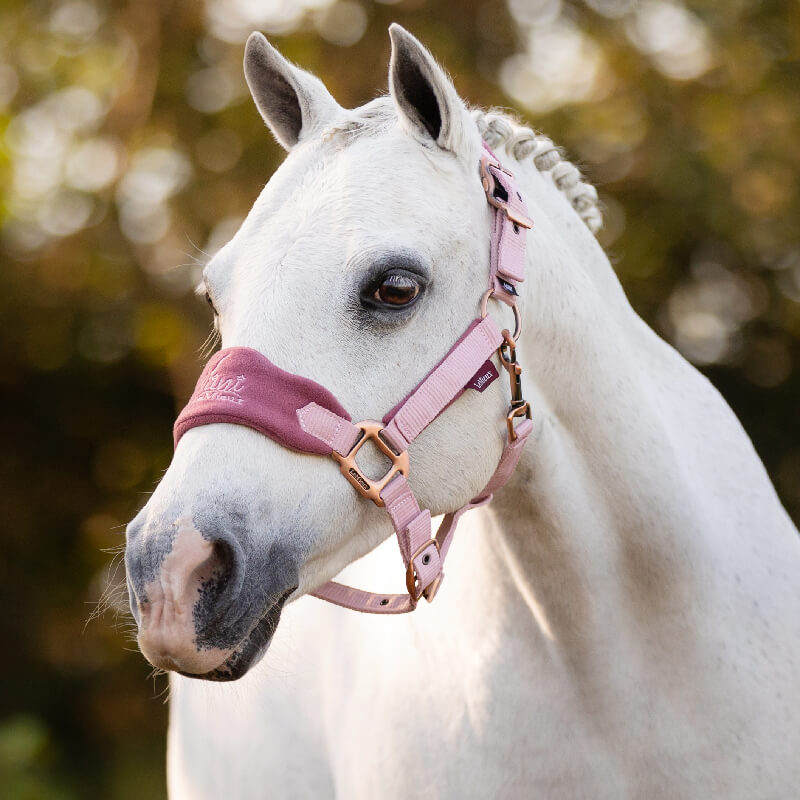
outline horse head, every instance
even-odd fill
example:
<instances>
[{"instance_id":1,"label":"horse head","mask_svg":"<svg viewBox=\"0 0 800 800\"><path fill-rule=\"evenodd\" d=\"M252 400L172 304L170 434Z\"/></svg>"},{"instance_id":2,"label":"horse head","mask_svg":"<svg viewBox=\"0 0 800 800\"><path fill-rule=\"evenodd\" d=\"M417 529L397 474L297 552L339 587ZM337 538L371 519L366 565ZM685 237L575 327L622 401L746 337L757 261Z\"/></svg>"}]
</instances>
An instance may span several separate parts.
<instances>
[{"instance_id":1,"label":"horse head","mask_svg":"<svg viewBox=\"0 0 800 800\"><path fill-rule=\"evenodd\" d=\"M247 81L260 114L288 155L262 191L237 233L206 265L202 282L225 348L251 348L279 367L325 386L356 419L380 419L432 369L476 315L487 278L492 217L477 170L483 146L478 128L446 75L420 43L399 26L392 26L389 94L352 111L341 107L318 79L290 64L258 33L249 37L244 64ZM127 529L126 564L131 605L143 654L156 666L214 681L241 677L267 649L285 603L313 590L392 533L388 518L344 481L332 461L288 449L248 427L222 422L189 429L178 442L171 465L152 496ZM504 380L480 392L465 392L410 448L411 482L422 504L434 514L453 511L474 496L492 475L501 453L507 397ZM236 404L241 379L212 373L205 377L205 390ZM364 474L383 474L385 456L366 446L358 454Z\"/></svg>"}]
</instances>

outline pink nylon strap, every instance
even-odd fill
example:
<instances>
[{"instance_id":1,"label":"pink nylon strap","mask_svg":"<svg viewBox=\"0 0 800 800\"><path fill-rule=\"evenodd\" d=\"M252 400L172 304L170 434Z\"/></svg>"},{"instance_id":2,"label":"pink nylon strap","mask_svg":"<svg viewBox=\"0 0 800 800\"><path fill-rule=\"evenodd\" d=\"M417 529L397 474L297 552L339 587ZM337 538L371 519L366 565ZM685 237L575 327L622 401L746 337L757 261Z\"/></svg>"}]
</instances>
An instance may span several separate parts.
<instances>
[{"instance_id":1,"label":"pink nylon strap","mask_svg":"<svg viewBox=\"0 0 800 800\"><path fill-rule=\"evenodd\" d=\"M421 511L415 497L404 476L398 474L383 490L381 497L390 516L396 533L402 559L407 569L413 556L415 572L419 579L413 593L401 594L378 594L352 588L331 580L314 591L312 595L350 609L373 613L399 614L414 610L420 597L441 572L441 565L437 546L431 537L431 519L429 511Z\"/></svg>"},{"instance_id":2,"label":"pink nylon strap","mask_svg":"<svg viewBox=\"0 0 800 800\"><path fill-rule=\"evenodd\" d=\"M492 500L493 494L507 483L517 466L526 442L533 429L533 421L525 419L516 428L516 438L513 442L507 441L497 467L489 481L482 491L474 498L455 512L445 515L437 533L437 538L440 544L440 556L443 561L448 551L460 517L468 511L486 504Z\"/></svg>"},{"instance_id":3,"label":"pink nylon strap","mask_svg":"<svg viewBox=\"0 0 800 800\"><path fill-rule=\"evenodd\" d=\"M489 288L493 290L495 297L512 307L516 301L516 285L524 280L524 261L527 231L532 224L528 216L527 208L511 174L504 168L488 146L484 143L485 156L482 160L484 189L492 209L493 216L490 255L490 267Z\"/></svg>"},{"instance_id":4,"label":"pink nylon strap","mask_svg":"<svg viewBox=\"0 0 800 800\"><path fill-rule=\"evenodd\" d=\"M330 410L319 405L315 402L311 402L304 407L297 409L296 413L299 424L303 431L321 440L332 450L344 456L350 452L361 434L361 430L350 422L348 418L336 414Z\"/></svg>"},{"instance_id":5,"label":"pink nylon strap","mask_svg":"<svg viewBox=\"0 0 800 800\"><path fill-rule=\"evenodd\" d=\"M494 321L488 317L474 321L447 354L407 397L383 418L386 426L381 434L397 452L403 452L413 440L463 392L471 380L502 343L503 338ZM319 439L342 455L347 455L360 434L358 427L332 412L314 405L297 410L298 421L303 431Z\"/></svg>"},{"instance_id":6,"label":"pink nylon strap","mask_svg":"<svg viewBox=\"0 0 800 800\"><path fill-rule=\"evenodd\" d=\"M488 316L481 320L476 320L440 363L394 411L383 433L387 441L399 452L406 450L411 442L462 393L475 374L497 349L503 341L503 337L493 320Z\"/></svg>"}]
</instances>

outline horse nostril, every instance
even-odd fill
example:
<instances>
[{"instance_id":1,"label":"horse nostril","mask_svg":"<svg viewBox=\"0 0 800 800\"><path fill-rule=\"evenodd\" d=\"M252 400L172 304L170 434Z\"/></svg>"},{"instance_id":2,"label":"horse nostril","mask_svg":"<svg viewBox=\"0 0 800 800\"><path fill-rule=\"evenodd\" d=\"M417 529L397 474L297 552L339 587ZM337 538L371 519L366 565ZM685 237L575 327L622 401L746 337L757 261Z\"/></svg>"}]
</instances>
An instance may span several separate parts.
<instances>
[{"instance_id":1,"label":"horse nostril","mask_svg":"<svg viewBox=\"0 0 800 800\"><path fill-rule=\"evenodd\" d=\"M239 592L241 580L241 571L236 550L229 541L222 539L215 539L210 542L211 546L211 551L207 560L197 572L197 592L206 614L213 616L217 613L223 612L227 602L222 602L223 597L234 598Z\"/></svg>"},{"instance_id":2,"label":"horse nostril","mask_svg":"<svg viewBox=\"0 0 800 800\"><path fill-rule=\"evenodd\" d=\"M214 563L212 576L221 580L227 577L232 570L235 561L235 557L232 549L229 543L223 540L216 540L211 543L213 548L212 557Z\"/></svg>"}]
</instances>

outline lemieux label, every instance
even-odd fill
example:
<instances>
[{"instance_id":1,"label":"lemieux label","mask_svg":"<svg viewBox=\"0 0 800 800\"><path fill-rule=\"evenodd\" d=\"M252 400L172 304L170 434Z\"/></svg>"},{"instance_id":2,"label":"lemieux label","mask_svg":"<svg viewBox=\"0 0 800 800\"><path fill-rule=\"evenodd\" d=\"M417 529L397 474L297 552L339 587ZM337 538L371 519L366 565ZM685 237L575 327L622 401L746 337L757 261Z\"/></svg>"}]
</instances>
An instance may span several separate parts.
<instances>
[{"instance_id":1,"label":"lemieux label","mask_svg":"<svg viewBox=\"0 0 800 800\"><path fill-rule=\"evenodd\" d=\"M487 360L469 382L466 388L472 388L482 393L486 387L499 377L499 373L491 360Z\"/></svg>"}]
</instances>

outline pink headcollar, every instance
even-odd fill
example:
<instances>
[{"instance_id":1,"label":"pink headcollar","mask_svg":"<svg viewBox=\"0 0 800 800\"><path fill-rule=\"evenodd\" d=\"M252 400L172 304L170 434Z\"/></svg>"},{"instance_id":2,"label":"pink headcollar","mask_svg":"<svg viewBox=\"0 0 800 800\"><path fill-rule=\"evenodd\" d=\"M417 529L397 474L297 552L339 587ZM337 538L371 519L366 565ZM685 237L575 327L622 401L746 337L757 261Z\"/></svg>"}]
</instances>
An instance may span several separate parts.
<instances>
[{"instance_id":1,"label":"pink headcollar","mask_svg":"<svg viewBox=\"0 0 800 800\"><path fill-rule=\"evenodd\" d=\"M192 397L174 424L175 447L189 428L214 423L230 423L248 426L286 447L305 453L333 456L342 473L359 493L386 509L392 521L406 568L406 594L388 595L370 593L330 581L311 593L315 596L354 610L376 613L403 613L414 610L421 596L431 601L441 584L443 563L459 520L466 511L489 502L494 492L507 482L516 466L532 427L529 405L522 399L519 367L515 353L520 317L516 302L516 284L524 279L525 238L532 224L511 173L504 169L486 144L480 165L481 181L493 213L489 286L481 301L481 318L475 319L444 357L404 400L385 415L382 422L366 421L354 425L348 413L328 390L314 381L280 369L259 352L248 348L227 348L218 352L204 368ZM496 471L483 491L466 505L446 515L435 536L431 535L431 514L421 510L407 481L409 469L408 447L420 433L468 388L481 390L499 374L490 358L496 353L511 379L512 399L508 420L508 438ZM357 450L369 439L393 462L388 472L377 481L365 476L356 465ZM501 332L485 311L489 297L495 297L513 308L518 327L513 335L506 330Z\"/></svg>"}]
</instances>

